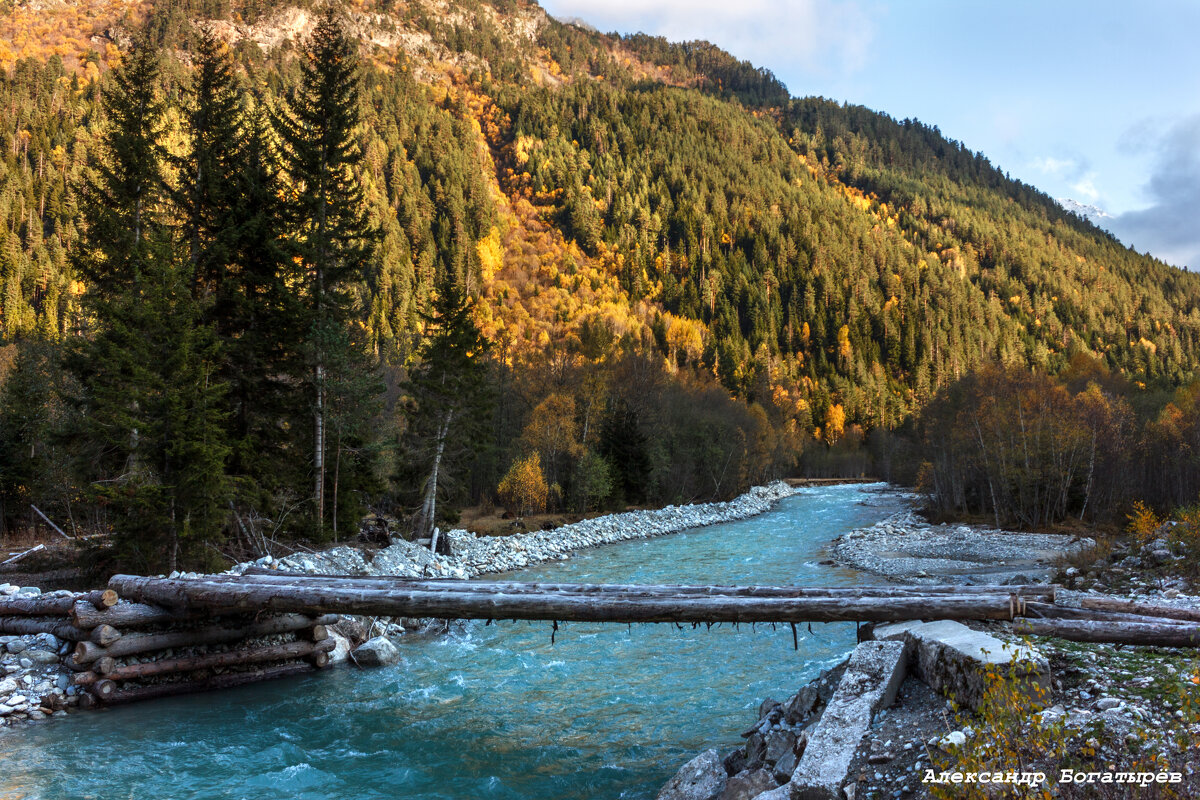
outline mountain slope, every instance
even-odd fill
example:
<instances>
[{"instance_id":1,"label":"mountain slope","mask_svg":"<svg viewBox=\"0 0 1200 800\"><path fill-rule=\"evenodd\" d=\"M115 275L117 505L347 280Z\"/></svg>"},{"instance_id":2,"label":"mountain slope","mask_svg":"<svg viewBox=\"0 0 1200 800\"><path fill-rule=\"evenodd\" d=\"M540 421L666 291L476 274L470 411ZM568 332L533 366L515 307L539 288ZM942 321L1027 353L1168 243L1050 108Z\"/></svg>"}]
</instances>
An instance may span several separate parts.
<instances>
[{"instance_id":1,"label":"mountain slope","mask_svg":"<svg viewBox=\"0 0 1200 800\"><path fill-rule=\"evenodd\" d=\"M791 99L773 76L703 43L679 45L644 36L615 38L553 20L531 3L354 3L347 8L369 61L365 183L372 213L385 235L379 272L359 294L379 354L401 363L409 353L437 273L461 273L484 298L483 327L518 359L539 361L547 350L576 348L581 327L598 324L659 351L671 368L715 374L734 393L764 405L776 421L833 441L844 423L893 427L941 386L988 360L1060 371L1076 352L1090 353L1144 384L1177 385L1192 379L1200 335L1200 279L1137 254L931 127L817 99ZM191 23L207 18L236 48L251 80L264 82L268 100L294 80L293 43L311 28L311 7L175 0L131 5L21 2L9 20L12 42L0 86L4 188L0 192L0 328L6 336L61 336L79 326L74 298L82 289L68 263L77 235L76 186L87 168L106 62L117 56L139 18L182 58L177 81L184 83ZM91 31L80 21L87 12L98 19ZM53 28L69 16L69 37Z\"/></svg>"}]
</instances>

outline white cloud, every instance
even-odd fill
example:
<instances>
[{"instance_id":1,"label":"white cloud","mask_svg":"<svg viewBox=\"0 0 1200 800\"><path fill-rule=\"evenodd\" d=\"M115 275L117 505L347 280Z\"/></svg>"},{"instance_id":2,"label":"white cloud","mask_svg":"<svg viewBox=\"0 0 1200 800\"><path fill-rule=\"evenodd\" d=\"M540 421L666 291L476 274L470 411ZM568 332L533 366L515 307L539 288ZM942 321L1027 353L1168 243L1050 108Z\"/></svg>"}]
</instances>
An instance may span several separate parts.
<instances>
[{"instance_id":1,"label":"white cloud","mask_svg":"<svg viewBox=\"0 0 1200 800\"><path fill-rule=\"evenodd\" d=\"M761 67L792 62L808 70L838 74L853 73L865 68L874 36L872 18L857 2L829 0L734 0L656 0L653 4L635 0L548 0L542 4L556 17L578 17L604 31L643 32L667 37L673 41L706 39ZM792 94L803 93L803 87L795 87Z\"/></svg>"},{"instance_id":2,"label":"white cloud","mask_svg":"<svg viewBox=\"0 0 1200 800\"><path fill-rule=\"evenodd\" d=\"M1072 159L1060 159L1048 156L1038 158L1033 161L1032 166L1034 169L1044 174L1059 177L1066 175L1075 174L1078 168L1077 162Z\"/></svg>"}]
</instances>

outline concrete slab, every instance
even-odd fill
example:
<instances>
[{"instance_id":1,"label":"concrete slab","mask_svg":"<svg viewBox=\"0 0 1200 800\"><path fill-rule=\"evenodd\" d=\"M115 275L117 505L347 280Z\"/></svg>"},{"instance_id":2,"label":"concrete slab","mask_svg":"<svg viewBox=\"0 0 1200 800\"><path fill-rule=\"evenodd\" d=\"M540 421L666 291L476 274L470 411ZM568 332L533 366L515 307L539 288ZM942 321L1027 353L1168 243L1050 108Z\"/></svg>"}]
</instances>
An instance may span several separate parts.
<instances>
[{"instance_id":1,"label":"concrete slab","mask_svg":"<svg viewBox=\"0 0 1200 800\"><path fill-rule=\"evenodd\" d=\"M851 656L842 680L818 722L810 728L807 746L783 793L759 795L770 799L787 797L793 800L842 800L841 787L846 780L850 764L876 713L893 702L907 670L909 644L905 639L864 642L858 645Z\"/></svg>"},{"instance_id":2,"label":"concrete slab","mask_svg":"<svg viewBox=\"0 0 1200 800\"><path fill-rule=\"evenodd\" d=\"M976 710L981 708L989 671L997 670L1005 675L1014 673L1024 686L1024 690L1034 705L1049 698L1050 672L1048 662L1033 649L1022 645L1009 645L987 634L973 630L958 622L944 620L932 622L909 621L874 627L873 636L876 640L909 642L913 649L913 673L923 682L947 696Z\"/></svg>"}]
</instances>

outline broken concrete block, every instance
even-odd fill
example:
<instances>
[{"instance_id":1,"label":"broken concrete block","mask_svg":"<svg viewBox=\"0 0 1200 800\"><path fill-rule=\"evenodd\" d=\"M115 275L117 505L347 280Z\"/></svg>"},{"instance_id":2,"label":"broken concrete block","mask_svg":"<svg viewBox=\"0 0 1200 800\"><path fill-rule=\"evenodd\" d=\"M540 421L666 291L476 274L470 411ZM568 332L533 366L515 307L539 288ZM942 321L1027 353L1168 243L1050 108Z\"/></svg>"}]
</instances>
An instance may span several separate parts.
<instances>
[{"instance_id":1,"label":"broken concrete block","mask_svg":"<svg viewBox=\"0 0 1200 800\"><path fill-rule=\"evenodd\" d=\"M979 711L988 685L987 676L992 670L1006 676L1013 672L1022 683L1031 703L1039 707L1049 698L1051 678L1048 662L1033 649L1022 645L1009 645L987 634L973 630L958 622L944 620L933 622L910 621L875 627L875 639L908 641L913 647L913 673L929 686L958 702Z\"/></svg>"},{"instance_id":2,"label":"broken concrete block","mask_svg":"<svg viewBox=\"0 0 1200 800\"><path fill-rule=\"evenodd\" d=\"M790 797L794 800L841 800L841 785L846 781L851 761L877 712L892 703L905 676L908 659L908 642L901 640L862 642L854 650L841 681L818 722L810 728L807 745L789 783Z\"/></svg>"}]
</instances>

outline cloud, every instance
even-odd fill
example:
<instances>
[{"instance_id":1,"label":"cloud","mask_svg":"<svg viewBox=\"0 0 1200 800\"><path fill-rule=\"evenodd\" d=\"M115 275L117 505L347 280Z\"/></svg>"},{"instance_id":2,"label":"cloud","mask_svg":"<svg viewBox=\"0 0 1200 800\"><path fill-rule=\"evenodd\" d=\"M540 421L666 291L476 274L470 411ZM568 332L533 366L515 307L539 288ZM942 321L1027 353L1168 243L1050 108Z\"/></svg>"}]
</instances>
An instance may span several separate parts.
<instances>
[{"instance_id":1,"label":"cloud","mask_svg":"<svg viewBox=\"0 0 1200 800\"><path fill-rule=\"evenodd\" d=\"M1137 134L1153 157L1153 168L1144 190L1152 204L1147 208L1121 214L1114 219L1112 230L1125 241L1140 250L1145 250L1170 263L1200 270L1200 114L1176 122L1165 131L1160 130L1155 138L1143 132Z\"/></svg>"},{"instance_id":2,"label":"cloud","mask_svg":"<svg viewBox=\"0 0 1200 800\"><path fill-rule=\"evenodd\" d=\"M842 75L861 71L867 64L875 31L871 16L856 2L838 2L834 0L737 0L657 0L652 5L640 0L548 0L542 4L558 18L578 17L602 30L641 31L677 41L705 39L759 66L785 65L788 61L810 71Z\"/></svg>"},{"instance_id":3,"label":"cloud","mask_svg":"<svg viewBox=\"0 0 1200 800\"><path fill-rule=\"evenodd\" d=\"M1077 174L1078 167L1077 162L1073 159L1061 159L1047 156L1035 159L1031 165L1034 169L1044 174L1059 177Z\"/></svg>"}]
</instances>

